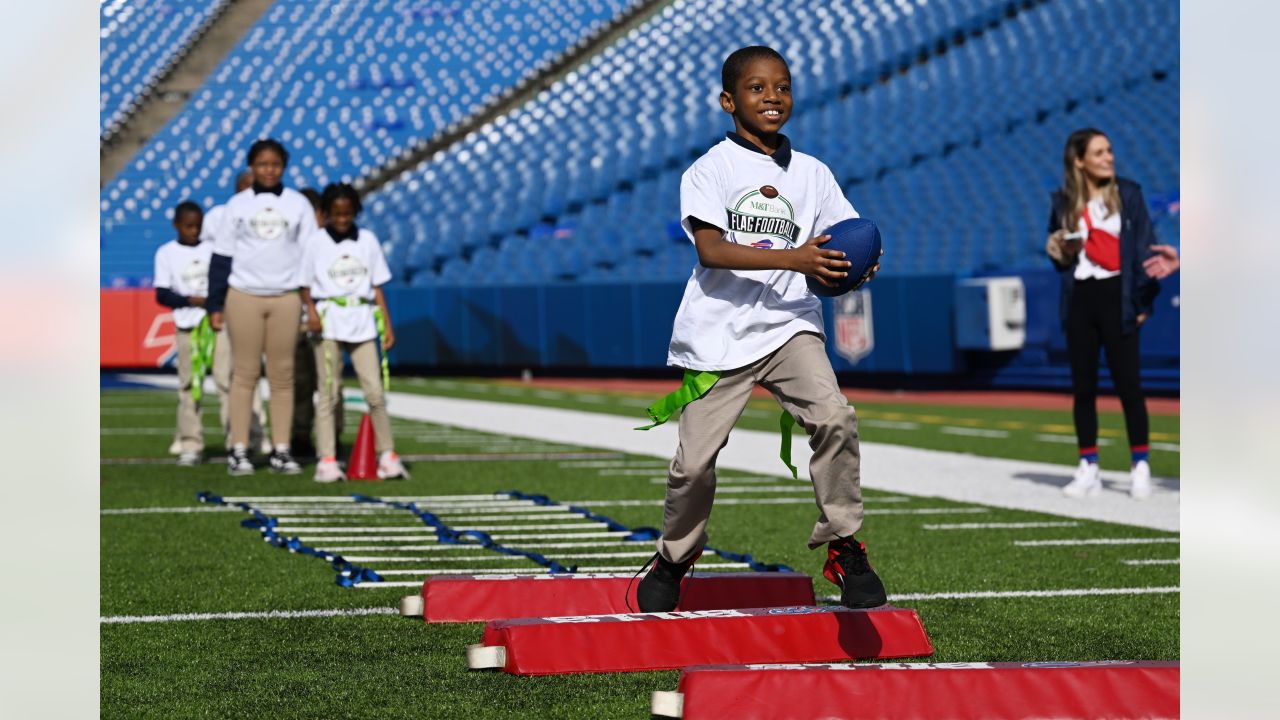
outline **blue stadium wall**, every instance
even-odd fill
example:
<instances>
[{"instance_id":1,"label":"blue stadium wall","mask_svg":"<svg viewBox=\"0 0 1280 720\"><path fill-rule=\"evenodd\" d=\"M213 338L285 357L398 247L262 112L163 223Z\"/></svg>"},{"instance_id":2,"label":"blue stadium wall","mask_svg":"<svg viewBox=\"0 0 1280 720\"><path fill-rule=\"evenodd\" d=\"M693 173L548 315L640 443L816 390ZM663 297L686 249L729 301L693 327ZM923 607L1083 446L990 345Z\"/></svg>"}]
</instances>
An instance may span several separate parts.
<instances>
[{"instance_id":1,"label":"blue stadium wall","mask_svg":"<svg viewBox=\"0 0 1280 720\"><path fill-rule=\"evenodd\" d=\"M394 288L387 292L398 340L389 358L398 369L491 372L518 371L525 368L553 372L662 371L672 324L684 287L684 282L469 287ZM827 346L834 368L848 380L872 383L893 379L894 383L981 387L1070 388L1064 336L1058 321L1058 277L1053 271L1005 273L1021 277L1026 288L1027 332L1025 346L1019 351L992 352L957 350L954 329L956 275L880 277L870 283L875 348L853 365ZM1164 281L1154 315L1142 330L1143 380L1149 391L1177 391L1179 379L1179 284L1177 275ZM823 301L828 338L834 337L832 301ZM1103 386L1110 384L1103 370Z\"/></svg>"}]
</instances>

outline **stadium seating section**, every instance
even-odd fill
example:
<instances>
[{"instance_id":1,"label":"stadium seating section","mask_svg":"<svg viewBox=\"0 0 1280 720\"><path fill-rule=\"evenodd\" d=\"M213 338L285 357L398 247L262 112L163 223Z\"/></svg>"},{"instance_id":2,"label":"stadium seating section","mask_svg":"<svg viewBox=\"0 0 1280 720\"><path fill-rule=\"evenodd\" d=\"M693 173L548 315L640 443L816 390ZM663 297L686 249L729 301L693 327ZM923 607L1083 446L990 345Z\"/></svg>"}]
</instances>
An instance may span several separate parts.
<instances>
[{"instance_id":1,"label":"stadium seating section","mask_svg":"<svg viewBox=\"0 0 1280 720\"><path fill-rule=\"evenodd\" d=\"M270 135L283 141L293 154L285 182L295 186L319 186L342 179L355 180L484 107L633 5L635 0L507 0L485 3L412 2L385 0L277 0L179 113L101 193L103 285L114 286L144 283L155 247L170 237L166 215L177 202L188 197L208 207L229 198L249 144Z\"/></svg>"},{"instance_id":2,"label":"stadium seating section","mask_svg":"<svg viewBox=\"0 0 1280 720\"><path fill-rule=\"evenodd\" d=\"M1161 240L1178 243L1178 4L1159 0L952 0L799 1L779 8L740 0L676 0L520 108L493 121L368 196L363 222L382 237L396 280L412 286L678 280L687 277L697 258L678 225L680 175L686 167L733 126L716 102L725 51L744 44L772 43L791 63L797 100L787 131L798 149L827 161L857 210L880 223L887 247L884 273L962 272L1042 266L1049 191L1060 182L1062 142L1073 128L1096 125L1112 136L1121 173L1144 184ZM435 10L407 11L405 3L365 2L358 19L336 25L307 3L280 1L179 117L103 195L104 238L125 247L103 250L103 283L147 271L136 263L167 237L162 213L182 195L210 204L225 195L249 140L268 133L281 137L296 154L287 180L296 186L364 175L407 145L463 118L626 4L570 2L540 34L545 46L504 45L502 33L529 4L505 2L488 21L458 13L468 32L455 32ZM285 43L267 56L261 47L268 37ZM237 106L247 92L263 109ZM426 59L422 46L448 48ZM143 241L140 229L160 227Z\"/></svg>"},{"instance_id":3,"label":"stadium seating section","mask_svg":"<svg viewBox=\"0 0 1280 720\"><path fill-rule=\"evenodd\" d=\"M225 0L100 0L100 136L110 137L128 117L137 101L151 89L153 85L185 52L193 41L227 4Z\"/></svg>"}]
</instances>

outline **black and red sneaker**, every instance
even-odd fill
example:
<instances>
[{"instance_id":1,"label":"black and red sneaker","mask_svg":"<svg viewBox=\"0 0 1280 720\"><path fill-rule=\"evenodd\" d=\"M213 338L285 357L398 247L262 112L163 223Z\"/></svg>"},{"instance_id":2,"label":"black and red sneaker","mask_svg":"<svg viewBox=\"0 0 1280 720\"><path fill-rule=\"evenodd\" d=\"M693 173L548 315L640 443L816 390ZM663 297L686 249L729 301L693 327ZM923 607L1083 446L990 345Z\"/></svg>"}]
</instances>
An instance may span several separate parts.
<instances>
[{"instance_id":1,"label":"black and red sneaker","mask_svg":"<svg viewBox=\"0 0 1280 720\"><path fill-rule=\"evenodd\" d=\"M841 588L841 605L854 609L864 609L878 607L887 604L887 596L883 583L871 567L865 549L865 544L851 537L829 542L828 547L828 558L823 568L823 574L827 579Z\"/></svg>"},{"instance_id":2,"label":"black and red sneaker","mask_svg":"<svg viewBox=\"0 0 1280 720\"><path fill-rule=\"evenodd\" d=\"M694 557L683 563L672 563L664 558L657 552L651 560L652 567L638 585L636 595L639 610L644 613L655 612L667 612L675 610L679 603L681 592L681 582L687 572L701 555L700 550Z\"/></svg>"}]
</instances>

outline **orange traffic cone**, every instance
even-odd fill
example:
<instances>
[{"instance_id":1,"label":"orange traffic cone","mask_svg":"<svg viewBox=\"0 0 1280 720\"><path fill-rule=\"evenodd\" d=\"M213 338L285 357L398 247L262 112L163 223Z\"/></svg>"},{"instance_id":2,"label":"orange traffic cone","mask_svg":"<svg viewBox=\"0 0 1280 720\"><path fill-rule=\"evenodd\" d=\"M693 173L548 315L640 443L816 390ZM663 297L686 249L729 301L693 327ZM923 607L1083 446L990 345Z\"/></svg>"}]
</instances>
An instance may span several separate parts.
<instances>
[{"instance_id":1,"label":"orange traffic cone","mask_svg":"<svg viewBox=\"0 0 1280 720\"><path fill-rule=\"evenodd\" d=\"M375 448L375 442L373 428L370 416L366 413L362 417L348 463L346 472L348 480L370 480L375 481L380 479L377 473L378 463Z\"/></svg>"}]
</instances>

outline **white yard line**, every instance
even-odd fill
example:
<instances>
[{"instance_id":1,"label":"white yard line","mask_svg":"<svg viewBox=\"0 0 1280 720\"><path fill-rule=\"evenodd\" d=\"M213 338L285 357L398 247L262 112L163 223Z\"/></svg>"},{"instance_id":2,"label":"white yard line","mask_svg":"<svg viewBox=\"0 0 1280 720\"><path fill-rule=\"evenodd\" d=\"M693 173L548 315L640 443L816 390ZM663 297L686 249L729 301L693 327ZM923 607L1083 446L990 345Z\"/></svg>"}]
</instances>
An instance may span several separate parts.
<instances>
[{"instance_id":1,"label":"white yard line","mask_svg":"<svg viewBox=\"0 0 1280 720\"><path fill-rule=\"evenodd\" d=\"M902 430L917 430L921 427L919 423L902 421L897 421L870 419L865 419L859 418L859 426L877 427L880 428Z\"/></svg>"},{"instance_id":2,"label":"white yard line","mask_svg":"<svg viewBox=\"0 0 1280 720\"><path fill-rule=\"evenodd\" d=\"M1175 558L1171 559L1133 559L1120 561L1124 564L1132 566L1161 565L1180 565L1180 559Z\"/></svg>"},{"instance_id":3,"label":"white yard line","mask_svg":"<svg viewBox=\"0 0 1280 720\"><path fill-rule=\"evenodd\" d=\"M433 557L411 556L343 556L346 561L370 564L389 562L459 562L466 561L489 562L524 561L528 559L522 556L511 556L499 554L486 554L488 555ZM554 560L623 558L651 558L655 552L651 549L638 552L589 553L575 554L550 554L550 558Z\"/></svg>"},{"instance_id":4,"label":"white yard line","mask_svg":"<svg viewBox=\"0 0 1280 720\"><path fill-rule=\"evenodd\" d=\"M1041 540L1013 541L1013 545L1026 547L1043 546L1107 545L1171 544L1180 542L1180 538L1081 538L1079 539L1061 539Z\"/></svg>"},{"instance_id":5,"label":"white yard line","mask_svg":"<svg viewBox=\"0 0 1280 720\"><path fill-rule=\"evenodd\" d=\"M100 617L100 624L122 624L168 622L259 619L289 619L357 616L399 615L398 608L382 607L362 608L318 610L247 612L199 613L164 615L124 616L108 616Z\"/></svg>"},{"instance_id":6,"label":"white yard line","mask_svg":"<svg viewBox=\"0 0 1280 720\"><path fill-rule=\"evenodd\" d=\"M997 529L1021 529L1044 528L1078 527L1079 523L1072 521L1062 521L1060 522L1022 522L1000 523L967 523L945 524L921 524L922 529L929 530L974 530Z\"/></svg>"},{"instance_id":7,"label":"white yard line","mask_svg":"<svg viewBox=\"0 0 1280 720\"><path fill-rule=\"evenodd\" d=\"M589 469L602 468L631 468L646 467L661 471L668 467L667 463L656 460L571 460L558 463L559 467L566 468L585 468Z\"/></svg>"},{"instance_id":8,"label":"white yard line","mask_svg":"<svg viewBox=\"0 0 1280 720\"><path fill-rule=\"evenodd\" d=\"M952 426L942 426L939 431L944 434L999 439L1009 438L1009 431Z\"/></svg>"},{"instance_id":9,"label":"white yard line","mask_svg":"<svg viewBox=\"0 0 1280 720\"><path fill-rule=\"evenodd\" d=\"M1050 590L989 591L898 594L889 594L889 602L895 602L948 599L978 599L1023 598L1074 597L1092 596L1157 594L1180 593L1180 588L1176 586L1157 587L1113 588L1081 588ZM838 602L839 596L834 595L820 598L827 601Z\"/></svg>"},{"instance_id":10,"label":"white yard line","mask_svg":"<svg viewBox=\"0 0 1280 720\"><path fill-rule=\"evenodd\" d=\"M376 572L385 576L403 575L414 576L508 574L536 575L549 573L546 567L537 568L494 568L418 569L395 569ZM747 563L728 562L714 563L699 562L696 570L725 570L750 568ZM633 566L605 566L600 567L578 567L577 573L617 572L626 571L634 572L640 568ZM421 581L416 583L400 584L393 582L373 582L356 584L357 588L421 586Z\"/></svg>"},{"instance_id":11,"label":"white yard line","mask_svg":"<svg viewBox=\"0 0 1280 720\"><path fill-rule=\"evenodd\" d=\"M425 545L411 544L385 544L381 545L333 546L326 545L325 550L338 553L351 552L408 551L434 551L460 549L479 546L472 544L458 544L454 545L444 544ZM528 550L616 547L634 546L637 541L620 541L599 541L521 544L519 549ZM359 539L377 542L377 537ZM386 540L398 540L402 538L394 537Z\"/></svg>"},{"instance_id":12,"label":"white yard line","mask_svg":"<svg viewBox=\"0 0 1280 720\"><path fill-rule=\"evenodd\" d=\"M161 507L139 508L112 508L100 510L100 515L127 515L150 514L174 514L220 512L245 512L240 508L220 506L193 506L189 507Z\"/></svg>"}]
</instances>

